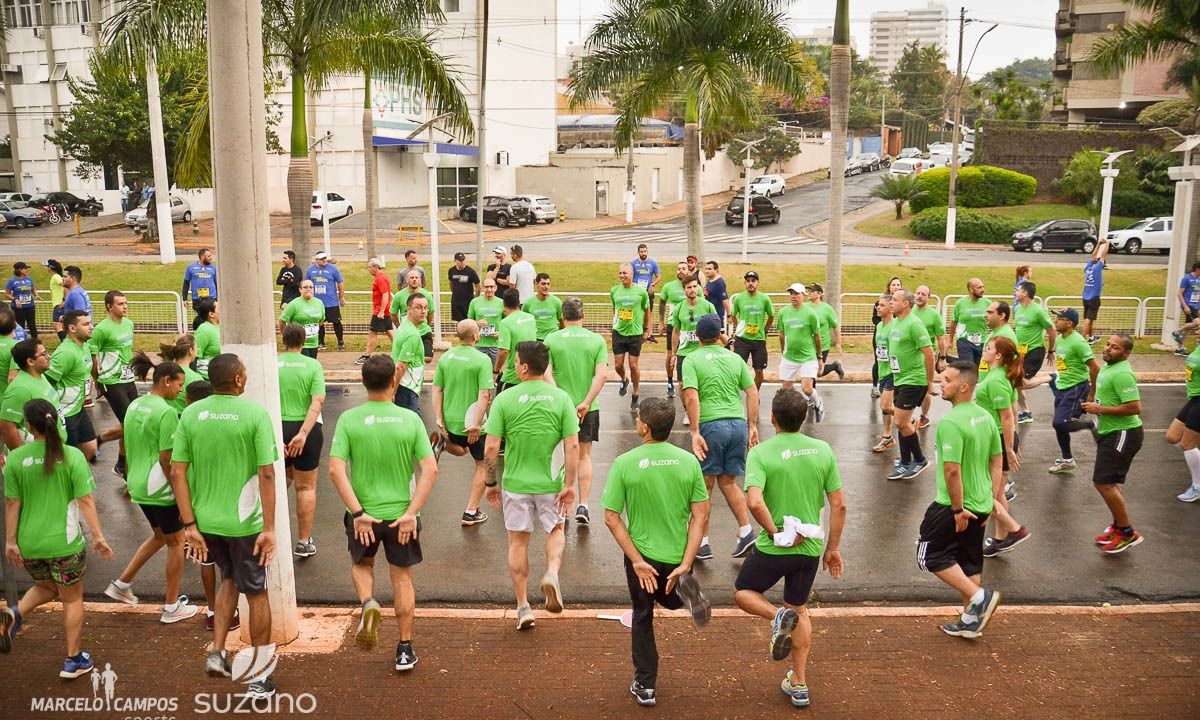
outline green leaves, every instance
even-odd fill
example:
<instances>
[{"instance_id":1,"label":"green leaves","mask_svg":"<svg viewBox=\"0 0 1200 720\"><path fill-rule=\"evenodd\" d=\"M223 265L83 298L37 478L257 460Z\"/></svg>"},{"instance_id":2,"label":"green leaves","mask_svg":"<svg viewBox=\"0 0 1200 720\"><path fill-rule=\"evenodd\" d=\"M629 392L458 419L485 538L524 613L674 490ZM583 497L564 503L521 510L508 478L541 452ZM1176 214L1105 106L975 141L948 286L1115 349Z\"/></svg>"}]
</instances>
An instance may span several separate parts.
<instances>
[{"instance_id":1,"label":"green leaves","mask_svg":"<svg viewBox=\"0 0 1200 720\"><path fill-rule=\"evenodd\" d=\"M871 190L870 195L877 198L894 202L897 220L901 218L903 205L926 195L926 191L919 187L917 174L913 173L905 175L893 176L886 172L881 174L881 184Z\"/></svg>"}]
</instances>

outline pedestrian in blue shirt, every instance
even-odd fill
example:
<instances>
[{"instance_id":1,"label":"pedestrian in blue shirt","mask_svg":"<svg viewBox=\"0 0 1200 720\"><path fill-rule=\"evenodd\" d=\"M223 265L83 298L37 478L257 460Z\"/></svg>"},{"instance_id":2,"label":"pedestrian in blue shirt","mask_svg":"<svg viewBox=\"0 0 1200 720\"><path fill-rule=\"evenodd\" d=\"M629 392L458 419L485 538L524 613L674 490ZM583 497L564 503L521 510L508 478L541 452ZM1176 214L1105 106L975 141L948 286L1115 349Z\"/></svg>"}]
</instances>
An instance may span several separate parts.
<instances>
[{"instance_id":1,"label":"pedestrian in blue shirt","mask_svg":"<svg viewBox=\"0 0 1200 720\"><path fill-rule=\"evenodd\" d=\"M658 263L648 257L648 246L644 243L637 245L637 258L630 263L633 270L633 282L647 291L651 312L651 321L653 321L653 311L656 287L661 279L661 275ZM648 327L651 333L648 339L652 342L657 342L656 335L653 327Z\"/></svg>"},{"instance_id":2,"label":"pedestrian in blue shirt","mask_svg":"<svg viewBox=\"0 0 1200 720\"><path fill-rule=\"evenodd\" d=\"M306 271L306 278L314 283L314 297L321 300L325 308L325 321L333 325L338 345L338 350L344 350L343 327L340 310L345 304L345 297L343 285L343 277L336 265L330 263L328 254L323 251L316 253L313 265ZM325 345L325 324L321 323L318 339L320 347Z\"/></svg>"},{"instance_id":3,"label":"pedestrian in blue shirt","mask_svg":"<svg viewBox=\"0 0 1200 720\"><path fill-rule=\"evenodd\" d=\"M1084 317L1080 330L1081 334L1091 345L1099 341L1099 336L1093 334L1093 324L1098 315L1101 303L1103 284L1103 274L1106 264L1106 257L1109 246L1107 242L1100 242L1095 248L1084 269L1084 280L1082 293Z\"/></svg>"},{"instance_id":4,"label":"pedestrian in blue shirt","mask_svg":"<svg viewBox=\"0 0 1200 720\"><path fill-rule=\"evenodd\" d=\"M217 275L217 270L213 262L213 252L207 248L201 248L197 254L197 260L188 265L184 275L181 294L185 307L189 307L189 302L194 302L206 298L218 300L217 289L218 282Z\"/></svg>"},{"instance_id":5,"label":"pedestrian in blue shirt","mask_svg":"<svg viewBox=\"0 0 1200 720\"><path fill-rule=\"evenodd\" d=\"M1200 261L1192 263L1191 272L1185 275L1180 282L1177 294L1177 300L1181 309L1180 326L1172 335L1178 344L1176 353L1185 356L1189 354L1183 344L1185 336L1200 327Z\"/></svg>"},{"instance_id":6,"label":"pedestrian in blue shirt","mask_svg":"<svg viewBox=\"0 0 1200 720\"><path fill-rule=\"evenodd\" d=\"M36 314L35 299L40 299L40 295L35 288L33 279L28 275L29 265L22 261L13 264L13 274L5 285L5 296L10 302L18 325L25 328L31 338L37 339Z\"/></svg>"},{"instance_id":7,"label":"pedestrian in blue shirt","mask_svg":"<svg viewBox=\"0 0 1200 720\"><path fill-rule=\"evenodd\" d=\"M724 278L719 274L719 264L715 261L705 261L704 270L707 280L704 286L705 297L715 308L723 326L731 308L731 304Z\"/></svg>"},{"instance_id":8,"label":"pedestrian in blue shirt","mask_svg":"<svg viewBox=\"0 0 1200 720\"><path fill-rule=\"evenodd\" d=\"M64 314L73 310L77 310L92 314L92 307L90 299L82 286L82 270L77 266L71 265L64 268L63 285L67 292L64 297L63 306Z\"/></svg>"}]
</instances>

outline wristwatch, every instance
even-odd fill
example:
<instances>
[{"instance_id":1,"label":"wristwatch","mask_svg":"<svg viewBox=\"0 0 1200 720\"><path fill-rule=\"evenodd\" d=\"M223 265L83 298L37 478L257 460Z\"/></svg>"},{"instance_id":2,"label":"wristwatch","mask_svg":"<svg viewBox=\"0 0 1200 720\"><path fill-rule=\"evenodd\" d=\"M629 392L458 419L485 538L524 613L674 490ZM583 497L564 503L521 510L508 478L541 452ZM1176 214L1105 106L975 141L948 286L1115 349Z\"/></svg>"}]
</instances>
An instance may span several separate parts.
<instances>
[{"instance_id":1,"label":"wristwatch","mask_svg":"<svg viewBox=\"0 0 1200 720\"><path fill-rule=\"evenodd\" d=\"M351 519L356 519L364 515L365 514L365 510L364 509L360 509L360 510L351 514Z\"/></svg>"},{"instance_id":2,"label":"wristwatch","mask_svg":"<svg viewBox=\"0 0 1200 720\"><path fill-rule=\"evenodd\" d=\"M964 512L965 508L958 508L956 509L952 508L952 511L955 516Z\"/></svg>"},{"instance_id":3,"label":"wristwatch","mask_svg":"<svg viewBox=\"0 0 1200 720\"><path fill-rule=\"evenodd\" d=\"M498 484L498 482L494 480L485 480L484 484L486 488L487 487L496 487Z\"/></svg>"}]
</instances>

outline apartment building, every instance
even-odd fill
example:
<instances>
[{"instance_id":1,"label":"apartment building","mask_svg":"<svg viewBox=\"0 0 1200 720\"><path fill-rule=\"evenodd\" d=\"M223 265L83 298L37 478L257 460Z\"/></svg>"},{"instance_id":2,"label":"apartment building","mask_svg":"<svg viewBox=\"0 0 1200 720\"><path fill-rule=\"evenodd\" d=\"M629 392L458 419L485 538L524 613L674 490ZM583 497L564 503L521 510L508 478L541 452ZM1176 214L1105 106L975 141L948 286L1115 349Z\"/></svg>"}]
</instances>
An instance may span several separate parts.
<instances>
[{"instance_id":1,"label":"apartment building","mask_svg":"<svg viewBox=\"0 0 1200 720\"><path fill-rule=\"evenodd\" d=\"M937 45L943 48L948 48L948 10L944 4L930 1L926 7L905 10L876 12L871 15L870 26L869 58L886 76L894 70L907 46L917 42L922 45Z\"/></svg>"}]
</instances>

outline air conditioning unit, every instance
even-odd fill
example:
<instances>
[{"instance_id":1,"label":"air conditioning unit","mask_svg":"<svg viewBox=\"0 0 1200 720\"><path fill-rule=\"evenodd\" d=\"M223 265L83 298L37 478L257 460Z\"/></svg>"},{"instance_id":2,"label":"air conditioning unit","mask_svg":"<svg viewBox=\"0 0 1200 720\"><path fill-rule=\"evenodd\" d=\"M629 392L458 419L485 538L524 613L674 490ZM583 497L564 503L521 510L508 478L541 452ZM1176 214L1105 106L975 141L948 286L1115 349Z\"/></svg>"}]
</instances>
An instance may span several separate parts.
<instances>
[{"instance_id":1,"label":"air conditioning unit","mask_svg":"<svg viewBox=\"0 0 1200 720\"><path fill-rule=\"evenodd\" d=\"M13 64L4 64L0 66L0 72L9 73L20 73L21 71L20 66Z\"/></svg>"}]
</instances>

